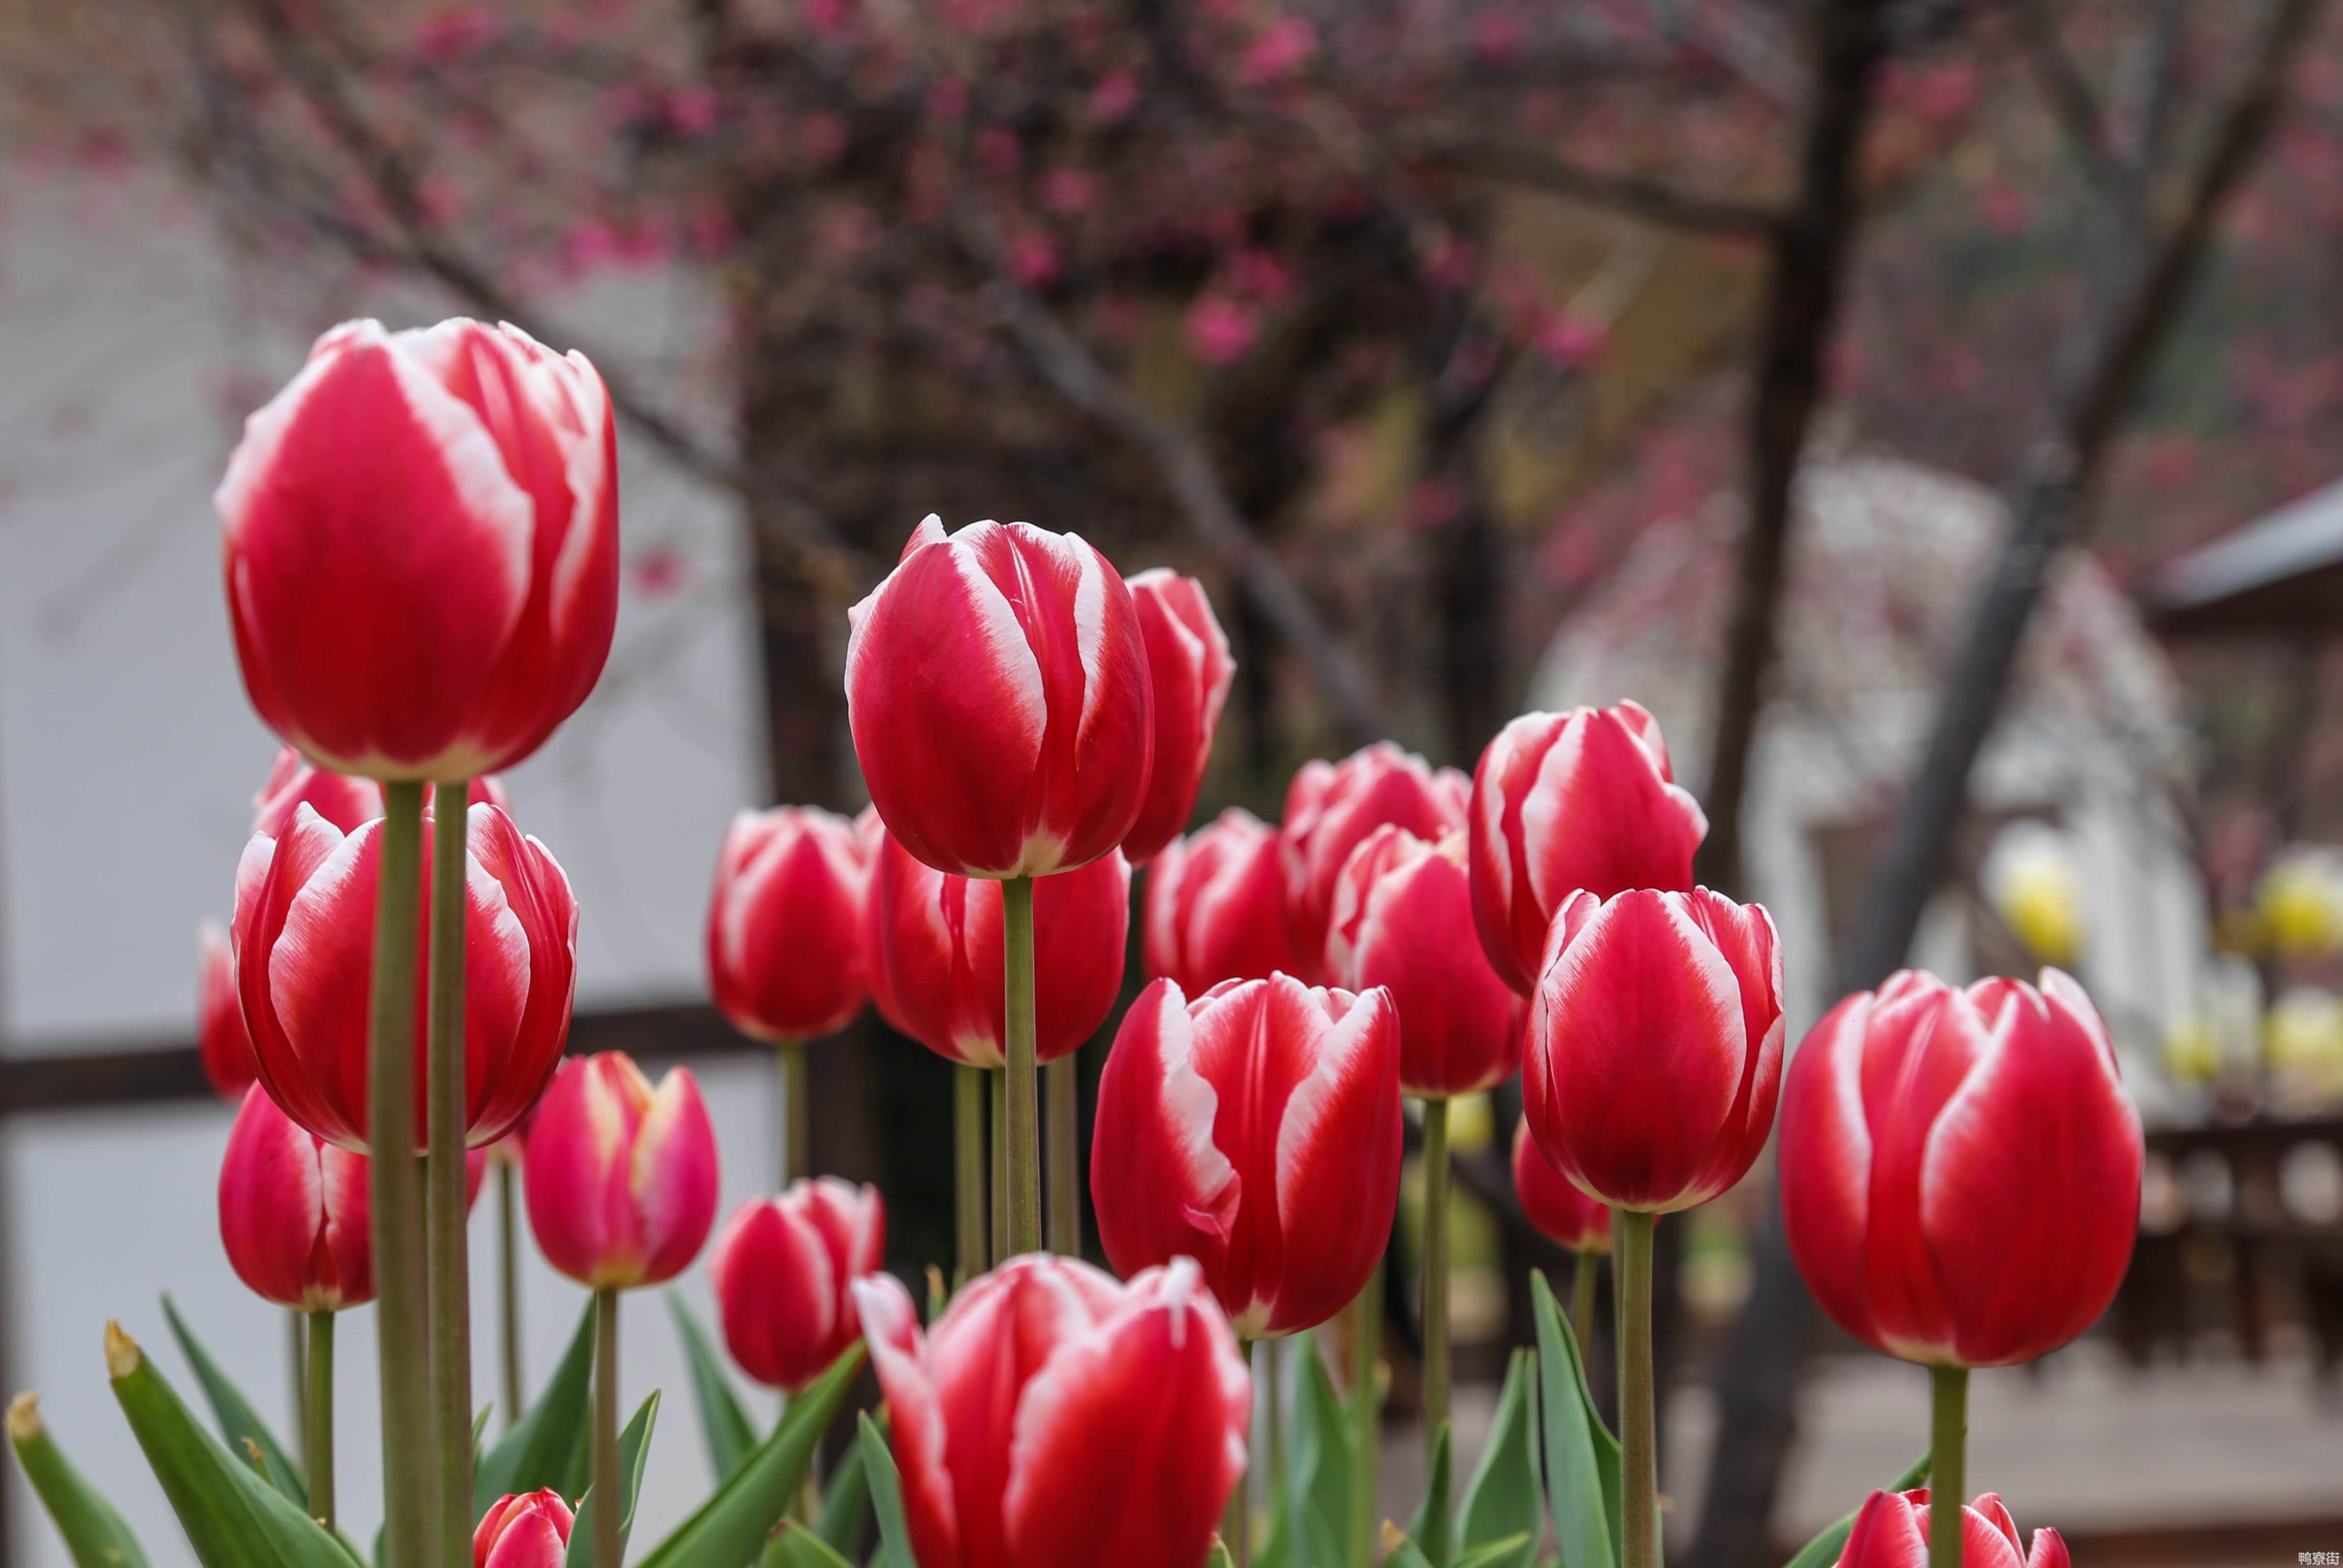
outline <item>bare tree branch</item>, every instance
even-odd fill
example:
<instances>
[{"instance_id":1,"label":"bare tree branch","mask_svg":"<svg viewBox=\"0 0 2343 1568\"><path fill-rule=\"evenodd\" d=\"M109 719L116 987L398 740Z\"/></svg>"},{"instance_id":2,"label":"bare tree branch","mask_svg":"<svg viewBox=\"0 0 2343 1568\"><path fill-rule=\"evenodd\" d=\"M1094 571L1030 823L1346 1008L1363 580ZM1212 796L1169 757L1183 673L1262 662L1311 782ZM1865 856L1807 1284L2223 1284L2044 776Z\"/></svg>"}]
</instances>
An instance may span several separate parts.
<instances>
[{"instance_id":1,"label":"bare tree branch","mask_svg":"<svg viewBox=\"0 0 2343 1568\"><path fill-rule=\"evenodd\" d=\"M2052 0L2016 0L2013 9L2028 63L2054 114L2094 183L2119 196L2127 196L2137 182L2135 170L2119 147L2097 95L2061 39Z\"/></svg>"}]
</instances>

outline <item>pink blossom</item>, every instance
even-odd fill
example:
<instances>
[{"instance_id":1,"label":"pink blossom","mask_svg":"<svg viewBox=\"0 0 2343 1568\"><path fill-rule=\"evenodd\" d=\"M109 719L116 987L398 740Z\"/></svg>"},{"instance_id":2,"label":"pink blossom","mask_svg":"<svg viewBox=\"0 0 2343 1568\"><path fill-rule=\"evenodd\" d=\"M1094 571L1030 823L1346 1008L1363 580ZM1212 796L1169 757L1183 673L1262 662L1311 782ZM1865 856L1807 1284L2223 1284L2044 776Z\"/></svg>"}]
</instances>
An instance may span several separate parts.
<instances>
[{"instance_id":1,"label":"pink blossom","mask_svg":"<svg viewBox=\"0 0 2343 1568\"><path fill-rule=\"evenodd\" d=\"M1252 347L1261 327L1256 311L1222 294L1208 294L1195 302L1186 317L1186 334L1191 351L1208 365L1225 365L1241 357Z\"/></svg>"},{"instance_id":2,"label":"pink blossom","mask_svg":"<svg viewBox=\"0 0 2343 1568\"><path fill-rule=\"evenodd\" d=\"M1262 85L1285 79L1298 73L1314 55L1318 47L1314 25L1305 17L1284 17L1268 26L1244 53L1239 68L1242 78L1250 84Z\"/></svg>"}]
</instances>

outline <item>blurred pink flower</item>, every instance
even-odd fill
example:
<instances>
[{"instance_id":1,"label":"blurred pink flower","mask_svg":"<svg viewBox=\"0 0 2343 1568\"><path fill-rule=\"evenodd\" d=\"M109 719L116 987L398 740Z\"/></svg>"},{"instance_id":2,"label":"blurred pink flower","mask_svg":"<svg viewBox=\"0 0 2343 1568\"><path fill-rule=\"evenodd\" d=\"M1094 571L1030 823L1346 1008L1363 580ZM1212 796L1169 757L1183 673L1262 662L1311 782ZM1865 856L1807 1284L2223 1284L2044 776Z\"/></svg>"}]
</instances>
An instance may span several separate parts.
<instances>
[{"instance_id":1,"label":"blurred pink flower","mask_svg":"<svg viewBox=\"0 0 2343 1568\"><path fill-rule=\"evenodd\" d=\"M1091 209L1095 203L1096 181L1089 171L1078 167L1062 166L1051 170L1043 183L1042 195L1044 205L1055 213L1078 216Z\"/></svg>"},{"instance_id":2,"label":"blurred pink flower","mask_svg":"<svg viewBox=\"0 0 2343 1568\"><path fill-rule=\"evenodd\" d=\"M1240 62L1240 75L1244 81L1257 85L1275 82L1293 75L1316 55L1317 44L1314 24L1303 17L1286 17L1273 23L1254 40Z\"/></svg>"},{"instance_id":3,"label":"blurred pink flower","mask_svg":"<svg viewBox=\"0 0 2343 1568\"><path fill-rule=\"evenodd\" d=\"M1192 354L1208 365L1223 365L1242 357L1258 338L1260 325L1257 311L1222 294L1209 294L1197 300L1188 313L1185 325L1187 339Z\"/></svg>"},{"instance_id":4,"label":"blurred pink flower","mask_svg":"<svg viewBox=\"0 0 2343 1568\"><path fill-rule=\"evenodd\" d=\"M1124 118L1137 106L1140 96L1140 86L1135 74L1128 70L1116 70L1102 77L1091 93L1089 106L1090 116L1101 123L1111 123Z\"/></svg>"}]
</instances>

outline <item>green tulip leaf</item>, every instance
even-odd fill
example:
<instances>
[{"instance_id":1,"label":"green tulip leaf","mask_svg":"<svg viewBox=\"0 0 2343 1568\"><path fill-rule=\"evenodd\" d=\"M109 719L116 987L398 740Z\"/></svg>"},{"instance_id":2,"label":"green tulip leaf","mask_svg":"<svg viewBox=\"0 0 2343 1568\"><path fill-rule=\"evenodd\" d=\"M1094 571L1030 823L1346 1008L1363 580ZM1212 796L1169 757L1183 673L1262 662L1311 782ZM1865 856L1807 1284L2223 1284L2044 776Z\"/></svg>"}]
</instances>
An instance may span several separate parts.
<instances>
[{"instance_id":1,"label":"green tulip leaf","mask_svg":"<svg viewBox=\"0 0 2343 1568\"><path fill-rule=\"evenodd\" d=\"M1465 1552L1456 1559L1453 1568L1507 1568L1515 1563L1534 1563L1537 1543L1535 1535L1524 1533L1486 1543Z\"/></svg>"},{"instance_id":2,"label":"green tulip leaf","mask_svg":"<svg viewBox=\"0 0 2343 1568\"><path fill-rule=\"evenodd\" d=\"M1503 1568L1534 1568L1536 1539L1544 1530L1536 1419L1537 1354L1523 1348L1512 1355L1492 1433L1460 1506L1458 1541L1470 1559L1479 1548L1519 1535L1523 1541L1515 1552L1503 1558Z\"/></svg>"},{"instance_id":3,"label":"green tulip leaf","mask_svg":"<svg viewBox=\"0 0 2343 1568\"><path fill-rule=\"evenodd\" d=\"M1433 1568L1431 1559L1411 1536L1401 1533L1395 1527L1386 1523L1384 1530L1384 1568Z\"/></svg>"},{"instance_id":4,"label":"green tulip leaf","mask_svg":"<svg viewBox=\"0 0 2343 1568\"><path fill-rule=\"evenodd\" d=\"M772 1568L854 1568L851 1561L815 1533L793 1522L785 1524L763 1560Z\"/></svg>"},{"instance_id":5,"label":"green tulip leaf","mask_svg":"<svg viewBox=\"0 0 2343 1568\"><path fill-rule=\"evenodd\" d=\"M753 1561L804 1486L819 1442L837 1414L865 1358L860 1343L844 1352L827 1372L790 1402L773 1432L751 1452L709 1501L646 1557L638 1568L712 1568Z\"/></svg>"},{"instance_id":6,"label":"green tulip leaf","mask_svg":"<svg viewBox=\"0 0 2343 1568\"><path fill-rule=\"evenodd\" d=\"M76 1568L149 1568L143 1549L121 1515L73 1466L48 1433L33 1395L20 1395L7 1409L7 1436L27 1479L63 1538Z\"/></svg>"},{"instance_id":7,"label":"green tulip leaf","mask_svg":"<svg viewBox=\"0 0 2343 1568\"><path fill-rule=\"evenodd\" d=\"M185 1323L166 1292L161 1303L168 1327L214 1412L223 1440L233 1453L248 1459L256 1449L260 1472L286 1497L306 1512L307 1502L307 1480L235 1382L222 1370Z\"/></svg>"},{"instance_id":8,"label":"green tulip leaf","mask_svg":"<svg viewBox=\"0 0 2343 1568\"><path fill-rule=\"evenodd\" d=\"M825 1493L816 1533L840 1554L860 1563L871 1513L872 1501L867 1462L859 1442L850 1446Z\"/></svg>"},{"instance_id":9,"label":"green tulip leaf","mask_svg":"<svg viewBox=\"0 0 2343 1568\"><path fill-rule=\"evenodd\" d=\"M350 1550L204 1430L146 1354L117 1325L108 1324L106 1353L114 1392L202 1568L352 1568L357 1560Z\"/></svg>"},{"instance_id":10,"label":"green tulip leaf","mask_svg":"<svg viewBox=\"0 0 2343 1568\"><path fill-rule=\"evenodd\" d=\"M473 1514L477 1523L502 1497L551 1489L565 1498L576 1498L586 1489L589 1460L590 1389L593 1357L594 1311L590 1296L583 1316L552 1377L536 1401L481 1459L475 1474Z\"/></svg>"},{"instance_id":11,"label":"green tulip leaf","mask_svg":"<svg viewBox=\"0 0 2343 1568\"><path fill-rule=\"evenodd\" d=\"M1817 1534L1792 1558L1786 1568L1831 1568L1837 1563L1846 1541L1850 1538L1856 1516L1852 1511ZM1884 1489L1892 1492L1907 1491L1925 1483L1932 1465L1932 1451L1925 1452L1916 1462Z\"/></svg>"},{"instance_id":12,"label":"green tulip leaf","mask_svg":"<svg viewBox=\"0 0 2343 1568\"><path fill-rule=\"evenodd\" d=\"M919 1568L911 1545L901 1498L900 1473L880 1424L866 1412L858 1419L859 1448L867 1473L880 1543L880 1552L871 1568Z\"/></svg>"},{"instance_id":13,"label":"green tulip leaf","mask_svg":"<svg viewBox=\"0 0 2343 1568\"><path fill-rule=\"evenodd\" d=\"M651 1435L660 1401L659 1392L652 1392L618 1436L619 1477L626 1490L619 1527L619 1559L623 1561L627 1542L631 1532ZM592 1492L590 1486L577 1506L572 1533L564 1560L565 1568L590 1568L593 1561Z\"/></svg>"},{"instance_id":14,"label":"green tulip leaf","mask_svg":"<svg viewBox=\"0 0 2343 1568\"><path fill-rule=\"evenodd\" d=\"M1618 1529L1621 1456L1618 1445L1596 1415L1572 1331L1542 1272L1531 1279L1538 1342L1544 1466L1549 1509L1557 1533L1562 1568L1614 1568L1622 1553Z\"/></svg>"},{"instance_id":15,"label":"green tulip leaf","mask_svg":"<svg viewBox=\"0 0 2343 1568\"><path fill-rule=\"evenodd\" d=\"M1292 1485L1302 1513L1300 1561L1303 1568L1349 1568L1360 1559L1360 1548L1352 1542L1356 1438L1350 1412L1334 1389L1323 1360L1312 1345L1301 1353L1295 1394L1296 1413ZM1296 1336L1298 1347L1308 1336Z\"/></svg>"},{"instance_id":16,"label":"green tulip leaf","mask_svg":"<svg viewBox=\"0 0 2343 1568\"><path fill-rule=\"evenodd\" d=\"M710 1466L719 1482L729 1477L758 1442L756 1432L707 1335L679 1292L667 1292L669 1303L687 1354L693 1392Z\"/></svg>"},{"instance_id":17,"label":"green tulip leaf","mask_svg":"<svg viewBox=\"0 0 2343 1568\"><path fill-rule=\"evenodd\" d=\"M1453 1553L1454 1528L1453 1446L1453 1429L1443 1421L1434 1440L1425 1494L1407 1532L1411 1543L1433 1568L1447 1568Z\"/></svg>"}]
</instances>

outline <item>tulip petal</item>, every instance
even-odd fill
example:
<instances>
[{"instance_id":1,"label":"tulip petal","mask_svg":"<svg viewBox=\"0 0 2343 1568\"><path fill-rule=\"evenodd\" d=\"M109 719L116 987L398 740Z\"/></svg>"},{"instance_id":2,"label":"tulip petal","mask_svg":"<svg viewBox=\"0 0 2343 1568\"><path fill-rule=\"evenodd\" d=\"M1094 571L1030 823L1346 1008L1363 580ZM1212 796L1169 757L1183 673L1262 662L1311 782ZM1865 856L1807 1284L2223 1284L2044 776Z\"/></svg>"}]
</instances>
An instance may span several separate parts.
<instances>
[{"instance_id":1,"label":"tulip petal","mask_svg":"<svg viewBox=\"0 0 2343 1568\"><path fill-rule=\"evenodd\" d=\"M1091 1181L1101 1246L1120 1273L1131 1274L1160 1259L1194 1257L1216 1276L1223 1265L1242 1187L1236 1168L1213 1141L1219 1099L1212 1084L1196 1069L1194 1024L1179 986L1161 979L1142 990L1120 1030L1101 1076L1096 1124L1112 1130L1112 1140L1093 1137Z\"/></svg>"},{"instance_id":2,"label":"tulip petal","mask_svg":"<svg viewBox=\"0 0 2343 1568\"><path fill-rule=\"evenodd\" d=\"M945 1416L936 1387L924 1363L915 1310L908 1293L895 1278L880 1273L855 1284L854 1294L877 1376L889 1408L892 1452L900 1467L906 1516L917 1561L925 1568L964 1568Z\"/></svg>"},{"instance_id":3,"label":"tulip petal","mask_svg":"<svg viewBox=\"0 0 2343 1568\"><path fill-rule=\"evenodd\" d=\"M1844 1568L1926 1568L1927 1556L1924 1508L1916 1508L1904 1494L1875 1491L1860 1508L1839 1560Z\"/></svg>"},{"instance_id":4,"label":"tulip petal","mask_svg":"<svg viewBox=\"0 0 2343 1568\"><path fill-rule=\"evenodd\" d=\"M1314 1041L1315 1059L1306 1076L1293 1085L1276 1127L1274 1166L1275 1214L1281 1270L1270 1330L1286 1333L1323 1322L1354 1293L1365 1273L1364 1259L1382 1251L1396 1211L1403 1132L1399 1084L1400 1026L1389 992L1377 989L1355 997L1341 991L1322 993L1330 1020L1309 1030L1281 1019L1272 1029ZM1322 1004L1296 982L1281 975L1268 983L1264 1015L1315 1012Z\"/></svg>"},{"instance_id":5,"label":"tulip petal","mask_svg":"<svg viewBox=\"0 0 2343 1568\"><path fill-rule=\"evenodd\" d=\"M1868 1226L1872 1140L1861 1094L1865 1038L1874 1010L1874 995L1866 990L1845 998L1809 1031L1792 1060L1782 1096L1778 1181L1783 1195L1783 1215L1790 1243L1811 1291L1835 1322L1866 1342L1878 1343L1881 1338L1863 1282Z\"/></svg>"}]
</instances>

